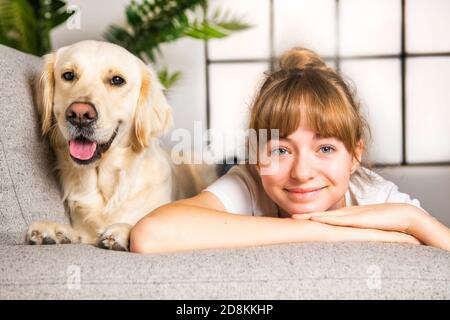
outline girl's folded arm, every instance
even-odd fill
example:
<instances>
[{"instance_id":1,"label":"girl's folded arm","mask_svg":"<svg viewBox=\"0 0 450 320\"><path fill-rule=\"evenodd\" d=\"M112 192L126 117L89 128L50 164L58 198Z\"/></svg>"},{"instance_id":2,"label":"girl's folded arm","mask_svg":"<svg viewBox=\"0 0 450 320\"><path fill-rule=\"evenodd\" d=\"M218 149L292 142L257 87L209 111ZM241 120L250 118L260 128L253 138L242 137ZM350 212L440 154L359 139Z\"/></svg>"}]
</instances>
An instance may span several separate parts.
<instances>
[{"instance_id":1,"label":"girl's folded arm","mask_svg":"<svg viewBox=\"0 0 450 320\"><path fill-rule=\"evenodd\" d=\"M265 217L256 217L226 213L220 202L212 193L203 192L195 197L179 201L159 207L137 223L131 232L130 239L131 251L141 253L162 253L201 249L222 248L232 248L297 242L322 241L374 241L397 242L418 243L417 239L402 233L368 229L362 229L334 226L311 221Z\"/></svg>"},{"instance_id":2,"label":"girl's folded arm","mask_svg":"<svg viewBox=\"0 0 450 320\"><path fill-rule=\"evenodd\" d=\"M432 246L446 250L450 252L450 228L441 223L436 219L425 211L411 206L416 212L413 216L411 224L407 232L414 236L422 242L427 245Z\"/></svg>"},{"instance_id":3,"label":"girl's folded arm","mask_svg":"<svg viewBox=\"0 0 450 320\"><path fill-rule=\"evenodd\" d=\"M367 228L407 233L413 236L424 244L450 251L450 229L441 223L423 209L407 203L384 203L382 204L365 205L353 206L319 213L301 214L293 215L293 218L302 220L311 219L312 221L329 224L335 226L351 227L364 229Z\"/></svg>"}]
</instances>

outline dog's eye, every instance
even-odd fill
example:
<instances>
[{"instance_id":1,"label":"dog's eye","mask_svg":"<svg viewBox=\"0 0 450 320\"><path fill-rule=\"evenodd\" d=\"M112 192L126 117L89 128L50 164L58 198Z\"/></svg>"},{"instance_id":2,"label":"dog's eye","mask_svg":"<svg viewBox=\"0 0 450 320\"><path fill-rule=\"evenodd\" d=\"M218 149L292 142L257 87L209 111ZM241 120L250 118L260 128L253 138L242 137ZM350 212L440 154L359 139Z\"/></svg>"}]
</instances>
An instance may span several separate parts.
<instances>
[{"instance_id":1,"label":"dog's eye","mask_svg":"<svg viewBox=\"0 0 450 320\"><path fill-rule=\"evenodd\" d=\"M72 81L73 80L75 76L73 72L65 72L62 76L64 80L68 81Z\"/></svg>"},{"instance_id":2,"label":"dog's eye","mask_svg":"<svg viewBox=\"0 0 450 320\"><path fill-rule=\"evenodd\" d=\"M115 76L111 78L110 82L112 85L119 86L124 84L125 82L125 80L121 77L119 76Z\"/></svg>"}]
</instances>

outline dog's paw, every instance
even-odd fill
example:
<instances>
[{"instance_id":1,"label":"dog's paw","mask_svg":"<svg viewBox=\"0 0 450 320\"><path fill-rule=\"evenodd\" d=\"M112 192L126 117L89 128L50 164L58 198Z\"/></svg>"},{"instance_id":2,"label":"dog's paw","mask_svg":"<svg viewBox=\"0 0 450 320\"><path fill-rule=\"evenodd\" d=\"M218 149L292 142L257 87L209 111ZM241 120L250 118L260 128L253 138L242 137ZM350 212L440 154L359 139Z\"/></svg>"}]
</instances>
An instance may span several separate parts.
<instances>
[{"instance_id":1,"label":"dog's paw","mask_svg":"<svg viewBox=\"0 0 450 320\"><path fill-rule=\"evenodd\" d=\"M119 251L129 251L129 243L130 231L132 227L131 225L124 223L117 223L107 227L103 232L99 234L96 242L96 246L100 248Z\"/></svg>"},{"instance_id":2,"label":"dog's paw","mask_svg":"<svg viewBox=\"0 0 450 320\"><path fill-rule=\"evenodd\" d=\"M77 243L81 243L81 237L76 234L76 233L70 226L64 225L49 221L40 221L38 222L34 222L28 229L26 235L26 243L32 245L62 244Z\"/></svg>"}]
</instances>

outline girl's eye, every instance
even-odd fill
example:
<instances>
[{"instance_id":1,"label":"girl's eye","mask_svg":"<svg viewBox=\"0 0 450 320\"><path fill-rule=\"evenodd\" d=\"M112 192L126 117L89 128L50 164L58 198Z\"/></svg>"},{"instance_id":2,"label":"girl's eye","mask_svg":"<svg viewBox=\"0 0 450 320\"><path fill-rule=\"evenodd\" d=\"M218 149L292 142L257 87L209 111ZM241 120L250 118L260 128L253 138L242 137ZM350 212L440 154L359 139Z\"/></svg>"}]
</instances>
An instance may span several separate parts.
<instances>
[{"instance_id":1,"label":"girl's eye","mask_svg":"<svg viewBox=\"0 0 450 320\"><path fill-rule=\"evenodd\" d=\"M125 81L122 77L118 76L114 76L113 78L112 76L110 83L115 86L120 86L124 84L125 82Z\"/></svg>"},{"instance_id":2,"label":"girl's eye","mask_svg":"<svg viewBox=\"0 0 450 320\"><path fill-rule=\"evenodd\" d=\"M73 80L75 76L73 72L65 72L62 76L64 80L68 81L72 81Z\"/></svg>"},{"instance_id":3,"label":"girl's eye","mask_svg":"<svg viewBox=\"0 0 450 320\"><path fill-rule=\"evenodd\" d=\"M281 148L276 148L271 151L271 154L274 155L284 155L288 154L288 150L286 148L280 147Z\"/></svg>"},{"instance_id":4,"label":"girl's eye","mask_svg":"<svg viewBox=\"0 0 450 320\"><path fill-rule=\"evenodd\" d=\"M331 146L322 146L320 149L322 153L327 154L329 154L333 152L334 150L335 152L335 148Z\"/></svg>"}]
</instances>

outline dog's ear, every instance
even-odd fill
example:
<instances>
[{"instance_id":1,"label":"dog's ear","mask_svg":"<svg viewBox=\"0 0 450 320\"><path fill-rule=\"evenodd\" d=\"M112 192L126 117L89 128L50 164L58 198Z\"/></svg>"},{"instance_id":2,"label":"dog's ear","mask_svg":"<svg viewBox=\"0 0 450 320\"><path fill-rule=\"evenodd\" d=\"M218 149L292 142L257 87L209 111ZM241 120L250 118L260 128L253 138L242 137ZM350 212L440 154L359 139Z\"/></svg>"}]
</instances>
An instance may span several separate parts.
<instances>
[{"instance_id":1,"label":"dog's ear","mask_svg":"<svg viewBox=\"0 0 450 320\"><path fill-rule=\"evenodd\" d=\"M39 114L41 118L41 126L42 134L44 135L48 133L52 125L53 102L54 88L55 84L54 73L55 53L50 53L43 57L44 62L40 76L37 80L35 96L35 101L37 108Z\"/></svg>"},{"instance_id":2,"label":"dog's ear","mask_svg":"<svg viewBox=\"0 0 450 320\"><path fill-rule=\"evenodd\" d=\"M163 88L159 81L157 76L152 69L142 64L142 78L139 98L137 104L135 111L134 118L132 138L132 150L138 153L141 152L144 148L148 147L150 139L154 138L168 130L173 124L172 110L167 101L164 95Z\"/></svg>"}]
</instances>

